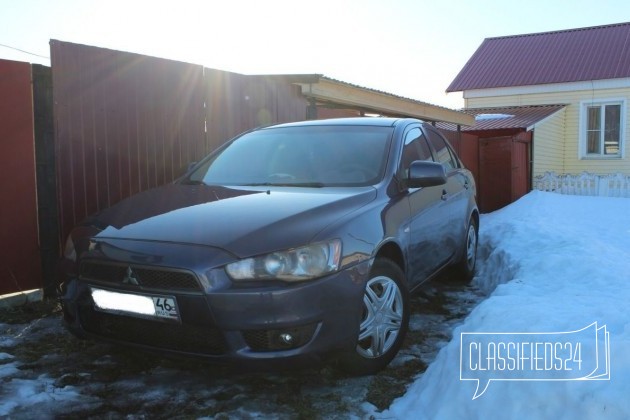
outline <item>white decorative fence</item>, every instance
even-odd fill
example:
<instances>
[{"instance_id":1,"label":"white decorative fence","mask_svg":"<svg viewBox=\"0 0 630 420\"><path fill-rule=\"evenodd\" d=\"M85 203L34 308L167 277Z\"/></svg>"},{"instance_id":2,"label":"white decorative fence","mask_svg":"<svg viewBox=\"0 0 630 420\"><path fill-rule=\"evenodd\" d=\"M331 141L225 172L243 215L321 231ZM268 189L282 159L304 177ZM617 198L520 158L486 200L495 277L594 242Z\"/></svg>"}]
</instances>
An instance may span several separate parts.
<instances>
[{"instance_id":1,"label":"white decorative fence","mask_svg":"<svg viewBox=\"0 0 630 420\"><path fill-rule=\"evenodd\" d=\"M579 175L573 175L567 174L559 175L553 172L546 172L544 175L535 177L533 188L539 190L544 191L555 192L563 194L596 196L623 197L630 198L630 175L624 175L620 173L608 175L597 175L584 172Z\"/></svg>"}]
</instances>

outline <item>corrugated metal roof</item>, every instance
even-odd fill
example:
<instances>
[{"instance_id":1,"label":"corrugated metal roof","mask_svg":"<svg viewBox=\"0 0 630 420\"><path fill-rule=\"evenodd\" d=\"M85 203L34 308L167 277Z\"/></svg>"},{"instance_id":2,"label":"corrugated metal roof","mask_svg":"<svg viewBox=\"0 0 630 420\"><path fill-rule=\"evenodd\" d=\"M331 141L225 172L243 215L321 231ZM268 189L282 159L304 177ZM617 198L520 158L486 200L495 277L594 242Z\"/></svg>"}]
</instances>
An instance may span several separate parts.
<instances>
[{"instance_id":1,"label":"corrugated metal roof","mask_svg":"<svg viewBox=\"0 0 630 420\"><path fill-rule=\"evenodd\" d=\"M342 81L340 80L325 76L322 76L322 80L323 79L338 83L357 88L371 92L386 95L398 99L411 102L419 105L435 107L436 108L445 110L454 111L453 109L414 99L407 97L394 94L380 90L366 87L359 85Z\"/></svg>"},{"instance_id":2,"label":"corrugated metal roof","mask_svg":"<svg viewBox=\"0 0 630 420\"><path fill-rule=\"evenodd\" d=\"M562 104L555 105L523 106L484 108L472 108L460 110L475 117L475 124L472 126L462 126L460 131L476 131L487 130L510 129L527 129L567 106ZM457 126L453 124L443 123L438 123L437 127L450 130L456 130Z\"/></svg>"},{"instance_id":3,"label":"corrugated metal roof","mask_svg":"<svg viewBox=\"0 0 630 420\"><path fill-rule=\"evenodd\" d=\"M258 74L247 76L250 77L259 77L282 80L292 83L317 83L321 80L325 80L371 92L389 96L390 97L415 103L421 105L430 106L441 109L453 111L453 109L407 97L372 88L370 88L356 84L347 82L320 74Z\"/></svg>"},{"instance_id":4,"label":"corrugated metal roof","mask_svg":"<svg viewBox=\"0 0 630 420\"><path fill-rule=\"evenodd\" d=\"M523 86L593 80L613 79L630 77L630 22L609 25L550 32L492 38L486 38L447 89L448 92L501 87Z\"/></svg>"},{"instance_id":5,"label":"corrugated metal roof","mask_svg":"<svg viewBox=\"0 0 630 420\"><path fill-rule=\"evenodd\" d=\"M376 100L367 100L360 104L350 104L347 102L333 99L329 101L341 106L345 105L369 112L391 116L406 116L418 118L428 121L452 121L457 122L461 120L461 116L457 110L407 97L343 81L320 74L261 74L246 76L275 80L281 80L285 82L303 85L331 82L341 87L347 87L389 98L399 102L398 110L387 109L380 107ZM411 105L416 108L414 112L410 113L404 109L404 105ZM306 96L315 96L308 93L310 89L303 89L302 93ZM349 99L357 100L357 96L352 95ZM324 104L326 99L319 98ZM430 109L432 112L422 112Z\"/></svg>"}]
</instances>

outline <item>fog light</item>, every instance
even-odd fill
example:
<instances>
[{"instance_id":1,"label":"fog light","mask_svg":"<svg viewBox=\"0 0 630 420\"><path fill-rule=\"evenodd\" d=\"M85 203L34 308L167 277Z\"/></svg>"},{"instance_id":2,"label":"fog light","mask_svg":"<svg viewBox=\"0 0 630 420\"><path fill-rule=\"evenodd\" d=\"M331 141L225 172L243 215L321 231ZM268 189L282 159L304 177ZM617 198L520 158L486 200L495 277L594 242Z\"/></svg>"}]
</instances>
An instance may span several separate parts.
<instances>
[{"instance_id":1,"label":"fog light","mask_svg":"<svg viewBox=\"0 0 630 420\"><path fill-rule=\"evenodd\" d=\"M294 341L294 337L291 334L287 333L284 333L280 334L280 340L284 343L288 345L292 345Z\"/></svg>"},{"instance_id":2,"label":"fog light","mask_svg":"<svg viewBox=\"0 0 630 420\"><path fill-rule=\"evenodd\" d=\"M273 330L248 330L242 331L243 337L249 348L254 351L269 351L288 350L297 348L306 344L312 339L318 325L317 323L313 323L291 328L285 328Z\"/></svg>"}]
</instances>

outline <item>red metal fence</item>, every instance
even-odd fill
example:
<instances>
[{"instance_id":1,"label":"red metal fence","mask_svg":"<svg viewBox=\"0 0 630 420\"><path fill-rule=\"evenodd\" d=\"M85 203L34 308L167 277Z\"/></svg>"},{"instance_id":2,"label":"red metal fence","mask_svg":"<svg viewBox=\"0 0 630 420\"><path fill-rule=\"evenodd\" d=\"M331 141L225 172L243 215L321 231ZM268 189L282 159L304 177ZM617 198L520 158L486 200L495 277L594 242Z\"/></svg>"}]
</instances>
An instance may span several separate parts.
<instances>
[{"instance_id":1,"label":"red metal fence","mask_svg":"<svg viewBox=\"0 0 630 420\"><path fill-rule=\"evenodd\" d=\"M0 61L0 159L1 168L11 175L0 180L0 191L10 205L0 206L0 245L4 251L1 260L0 294L43 287L50 293L60 246L72 227L87 216L138 192L171 182L183 173L190 162L196 161L238 133L262 125L307 119L309 104L290 76L248 76L205 68L192 64L52 40L51 45L52 69L23 63ZM466 164L477 176L479 159L476 136L451 132L446 134ZM320 109L322 118L357 115L357 110ZM43 257L44 283L40 261L40 250Z\"/></svg>"},{"instance_id":2,"label":"red metal fence","mask_svg":"<svg viewBox=\"0 0 630 420\"><path fill-rule=\"evenodd\" d=\"M60 229L63 238L74 225L88 215L141 191L171 182L183 173L190 162L194 162L238 133L261 125L305 119L308 103L301 95L298 87L277 77L249 76L210 69L197 65L52 40L51 47L55 117Z\"/></svg>"},{"instance_id":3,"label":"red metal fence","mask_svg":"<svg viewBox=\"0 0 630 420\"><path fill-rule=\"evenodd\" d=\"M249 76L204 68L204 90L206 101L207 141L206 148L208 152L218 147L227 140L242 132L257 127L277 123L300 121L306 119L307 100L301 95L299 87L283 80L282 77Z\"/></svg>"},{"instance_id":4,"label":"red metal fence","mask_svg":"<svg viewBox=\"0 0 630 420\"><path fill-rule=\"evenodd\" d=\"M53 73L53 88L59 219L61 232L64 237L75 224L90 214L107 207L135 193L167 183L180 175L188 163L201 157L205 151L204 117L203 70L201 66L51 40L51 58Z\"/></svg>"},{"instance_id":5,"label":"red metal fence","mask_svg":"<svg viewBox=\"0 0 630 420\"><path fill-rule=\"evenodd\" d=\"M41 288L41 269L38 236L35 157L33 107L31 88L31 64L0 59L0 151L0 166L3 174L0 178L0 193L2 200L0 213L0 295L9 293Z\"/></svg>"},{"instance_id":6,"label":"red metal fence","mask_svg":"<svg viewBox=\"0 0 630 420\"><path fill-rule=\"evenodd\" d=\"M471 171L475 179L476 185L479 186L479 140L478 136L464 132L440 129L439 131L445 136L453 147L467 169Z\"/></svg>"}]
</instances>

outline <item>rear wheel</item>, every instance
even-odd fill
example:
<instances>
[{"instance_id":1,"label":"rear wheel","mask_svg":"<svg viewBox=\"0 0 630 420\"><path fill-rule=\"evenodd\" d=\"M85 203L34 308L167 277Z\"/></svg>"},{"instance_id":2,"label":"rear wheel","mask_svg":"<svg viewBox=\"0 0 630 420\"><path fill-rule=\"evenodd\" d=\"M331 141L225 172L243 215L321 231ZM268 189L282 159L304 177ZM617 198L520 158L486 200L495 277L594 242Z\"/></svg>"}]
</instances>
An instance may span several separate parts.
<instances>
[{"instance_id":1,"label":"rear wheel","mask_svg":"<svg viewBox=\"0 0 630 420\"><path fill-rule=\"evenodd\" d=\"M350 373L362 375L375 373L387 366L399 351L407 331L409 319L409 299L404 273L395 263L386 259L376 259L370 277L366 284L361 308L362 312L356 347L342 356L340 368Z\"/></svg>"},{"instance_id":2,"label":"rear wheel","mask_svg":"<svg viewBox=\"0 0 630 420\"><path fill-rule=\"evenodd\" d=\"M468 225L464 247L464 251L461 259L457 266L457 270L464 280L468 282L471 281L474 276L475 272L477 256L478 238L478 228L475 220L472 216Z\"/></svg>"}]
</instances>

